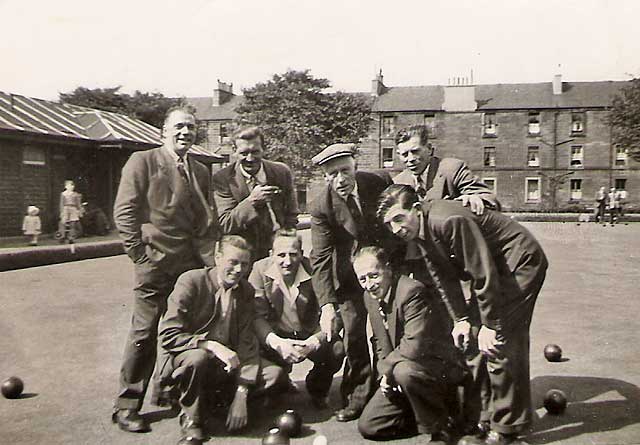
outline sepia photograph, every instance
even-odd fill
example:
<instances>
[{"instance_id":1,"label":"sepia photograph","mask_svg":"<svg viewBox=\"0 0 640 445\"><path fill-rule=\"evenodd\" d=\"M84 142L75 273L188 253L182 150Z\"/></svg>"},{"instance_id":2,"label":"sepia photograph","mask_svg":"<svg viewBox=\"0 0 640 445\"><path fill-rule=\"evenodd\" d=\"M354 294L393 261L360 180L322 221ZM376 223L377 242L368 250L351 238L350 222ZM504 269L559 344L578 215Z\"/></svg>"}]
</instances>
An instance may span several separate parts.
<instances>
[{"instance_id":1,"label":"sepia photograph","mask_svg":"<svg viewBox=\"0 0 640 445\"><path fill-rule=\"evenodd\" d=\"M323 0L138 0L86 1L0 0L0 385L0 444L175 445L343 445L385 443L403 445L640 445L640 300L636 284L640 261L640 2L633 0Z\"/></svg>"}]
</instances>

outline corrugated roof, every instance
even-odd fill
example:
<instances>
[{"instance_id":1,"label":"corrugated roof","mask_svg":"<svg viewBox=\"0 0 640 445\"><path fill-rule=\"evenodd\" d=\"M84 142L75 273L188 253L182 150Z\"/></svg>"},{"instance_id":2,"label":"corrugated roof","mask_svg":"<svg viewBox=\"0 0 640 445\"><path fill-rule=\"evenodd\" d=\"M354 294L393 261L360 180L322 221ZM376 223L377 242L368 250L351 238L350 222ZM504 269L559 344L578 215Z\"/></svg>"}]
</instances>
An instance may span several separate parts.
<instances>
[{"instance_id":1,"label":"corrugated roof","mask_svg":"<svg viewBox=\"0 0 640 445\"><path fill-rule=\"evenodd\" d=\"M151 145L161 145L160 130L146 123L122 114L98 110L90 108L32 98L24 96L0 92L0 130L4 129L37 134L68 137L76 139L99 141L128 142Z\"/></svg>"},{"instance_id":2,"label":"corrugated roof","mask_svg":"<svg viewBox=\"0 0 640 445\"><path fill-rule=\"evenodd\" d=\"M219 106L213 106L212 97L187 97L185 101L196 109L196 116L198 120L232 120L236 118L237 114L235 110L244 100L244 96L233 96L229 101Z\"/></svg>"},{"instance_id":3,"label":"corrugated roof","mask_svg":"<svg viewBox=\"0 0 640 445\"><path fill-rule=\"evenodd\" d=\"M598 81L596 82L563 82L563 92L559 95L553 95L552 82L519 84L501 84L475 85L475 96L479 110L520 109L568 108L607 107L611 105L613 98L628 81ZM441 111L444 100L444 86L435 86L401 87L389 87L385 93L376 98L372 111L381 112L422 111Z\"/></svg>"}]
</instances>

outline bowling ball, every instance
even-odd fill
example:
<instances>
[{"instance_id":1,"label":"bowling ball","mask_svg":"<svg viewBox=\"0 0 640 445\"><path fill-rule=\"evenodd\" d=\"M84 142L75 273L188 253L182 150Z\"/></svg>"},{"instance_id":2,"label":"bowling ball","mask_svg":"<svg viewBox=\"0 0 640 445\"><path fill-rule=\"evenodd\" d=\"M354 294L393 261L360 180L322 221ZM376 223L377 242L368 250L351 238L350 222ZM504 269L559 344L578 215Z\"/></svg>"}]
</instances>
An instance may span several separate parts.
<instances>
[{"instance_id":1,"label":"bowling ball","mask_svg":"<svg viewBox=\"0 0 640 445\"><path fill-rule=\"evenodd\" d=\"M21 394L24 388L24 384L20 378L13 376L4 381L1 387L1 391L4 397L10 399L14 399L18 398Z\"/></svg>"},{"instance_id":2,"label":"bowling ball","mask_svg":"<svg viewBox=\"0 0 640 445\"><path fill-rule=\"evenodd\" d=\"M296 437L300 434L302 426L302 419L300 415L293 410L287 410L277 418L276 425L283 433L290 437Z\"/></svg>"},{"instance_id":3,"label":"bowling ball","mask_svg":"<svg viewBox=\"0 0 640 445\"><path fill-rule=\"evenodd\" d=\"M285 434L278 428L273 428L262 438L262 445L290 445L290 441L289 437Z\"/></svg>"},{"instance_id":4,"label":"bowling ball","mask_svg":"<svg viewBox=\"0 0 640 445\"><path fill-rule=\"evenodd\" d=\"M544 406L547 411L548 412L553 415L557 415L562 414L565 410L567 406L567 400L566 396L563 391L556 389L550 389L546 394L544 398Z\"/></svg>"},{"instance_id":5,"label":"bowling ball","mask_svg":"<svg viewBox=\"0 0 640 445\"><path fill-rule=\"evenodd\" d=\"M548 362L559 362L562 357L562 349L558 345L554 344L547 344L544 349L544 355Z\"/></svg>"}]
</instances>

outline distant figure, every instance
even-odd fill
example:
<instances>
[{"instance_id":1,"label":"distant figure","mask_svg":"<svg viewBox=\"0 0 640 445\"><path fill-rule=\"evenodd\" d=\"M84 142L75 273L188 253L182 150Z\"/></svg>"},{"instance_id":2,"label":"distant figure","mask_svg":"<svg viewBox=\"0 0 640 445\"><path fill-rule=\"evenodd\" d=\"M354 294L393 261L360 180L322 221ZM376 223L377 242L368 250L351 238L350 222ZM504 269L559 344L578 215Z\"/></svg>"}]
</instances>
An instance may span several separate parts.
<instances>
[{"instance_id":1,"label":"distant figure","mask_svg":"<svg viewBox=\"0 0 640 445\"><path fill-rule=\"evenodd\" d=\"M101 208L87 202L83 202L83 214L81 217L81 224L84 235L96 235L103 236L107 234L111 229L109 221L105 213Z\"/></svg>"},{"instance_id":2,"label":"distant figure","mask_svg":"<svg viewBox=\"0 0 640 445\"><path fill-rule=\"evenodd\" d=\"M61 244L66 240L72 245L79 234L79 222L82 215L82 195L75 191L75 183L71 180L65 180L65 189L60 196L59 214L60 218L59 231L62 235L60 239Z\"/></svg>"},{"instance_id":3,"label":"distant figure","mask_svg":"<svg viewBox=\"0 0 640 445\"><path fill-rule=\"evenodd\" d=\"M611 187L610 191L608 195L608 204L610 220L610 224L615 224L619 220L620 200L621 198L619 190L618 192L615 187Z\"/></svg>"},{"instance_id":4,"label":"distant figure","mask_svg":"<svg viewBox=\"0 0 640 445\"><path fill-rule=\"evenodd\" d=\"M595 215L595 223L603 222L605 218L605 213L607 202L607 194L606 189L603 185L596 193L595 197L596 205L594 213Z\"/></svg>"},{"instance_id":5,"label":"distant figure","mask_svg":"<svg viewBox=\"0 0 640 445\"><path fill-rule=\"evenodd\" d=\"M28 243L32 246L38 245L38 237L41 232L41 220L39 216L39 208L35 206L30 205L27 210L27 214L23 220L22 230L25 235L30 237L30 242Z\"/></svg>"}]
</instances>

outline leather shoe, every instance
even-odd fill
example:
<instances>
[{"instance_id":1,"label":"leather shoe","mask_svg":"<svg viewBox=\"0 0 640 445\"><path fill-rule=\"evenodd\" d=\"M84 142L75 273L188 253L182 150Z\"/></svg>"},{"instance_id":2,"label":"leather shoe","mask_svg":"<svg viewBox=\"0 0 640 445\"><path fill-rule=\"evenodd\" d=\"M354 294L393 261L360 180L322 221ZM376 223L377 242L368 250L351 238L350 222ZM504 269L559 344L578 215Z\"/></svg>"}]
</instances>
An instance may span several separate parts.
<instances>
[{"instance_id":1,"label":"leather shoe","mask_svg":"<svg viewBox=\"0 0 640 445\"><path fill-rule=\"evenodd\" d=\"M121 430L129 432L141 433L150 431L150 427L147 421L139 414L138 410L132 409L119 409L112 414L112 422L117 424Z\"/></svg>"},{"instance_id":2,"label":"leather shoe","mask_svg":"<svg viewBox=\"0 0 640 445\"><path fill-rule=\"evenodd\" d=\"M485 445L529 445L524 441L519 439L517 434L506 434L500 433L496 431L489 431L485 440Z\"/></svg>"},{"instance_id":3,"label":"leather shoe","mask_svg":"<svg viewBox=\"0 0 640 445\"><path fill-rule=\"evenodd\" d=\"M177 445L201 445L203 444L203 440L190 435L185 435L178 441Z\"/></svg>"},{"instance_id":4,"label":"leather shoe","mask_svg":"<svg viewBox=\"0 0 640 445\"><path fill-rule=\"evenodd\" d=\"M202 445L204 438L204 434L201 425L197 423L187 415L184 411L179 418L179 422L182 430L183 436L178 443L180 445Z\"/></svg>"},{"instance_id":5,"label":"leather shoe","mask_svg":"<svg viewBox=\"0 0 640 445\"><path fill-rule=\"evenodd\" d=\"M361 414L361 410L355 410L357 409L347 407L337 411L335 413L336 420L339 422L348 422L359 418Z\"/></svg>"},{"instance_id":6,"label":"leather shoe","mask_svg":"<svg viewBox=\"0 0 640 445\"><path fill-rule=\"evenodd\" d=\"M452 433L446 430L441 430L432 433L431 438L429 443L433 445L449 445L453 443L453 437Z\"/></svg>"}]
</instances>

